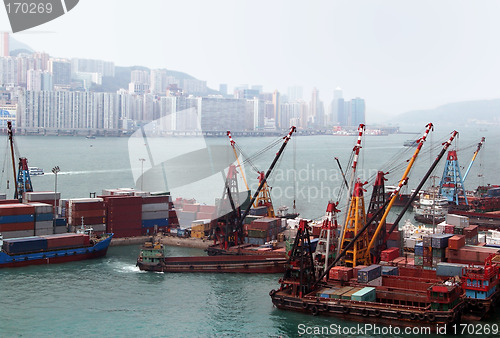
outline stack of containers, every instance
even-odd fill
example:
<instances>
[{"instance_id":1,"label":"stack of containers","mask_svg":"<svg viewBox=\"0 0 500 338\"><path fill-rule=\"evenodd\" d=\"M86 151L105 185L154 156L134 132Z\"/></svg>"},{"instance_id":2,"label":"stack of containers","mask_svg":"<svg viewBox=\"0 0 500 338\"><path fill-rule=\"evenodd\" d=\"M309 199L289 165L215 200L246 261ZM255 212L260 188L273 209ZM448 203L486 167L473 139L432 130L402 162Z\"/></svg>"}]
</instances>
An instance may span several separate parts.
<instances>
[{"instance_id":1,"label":"stack of containers","mask_svg":"<svg viewBox=\"0 0 500 338\"><path fill-rule=\"evenodd\" d=\"M388 248L401 248L402 246L402 232L395 230L389 236L386 243Z\"/></svg>"},{"instance_id":2,"label":"stack of containers","mask_svg":"<svg viewBox=\"0 0 500 338\"><path fill-rule=\"evenodd\" d=\"M464 228L468 227L469 225L469 221L468 217L459 215L451 214L447 214L446 217L446 223L449 225L453 225L454 227L453 234L458 235L463 235Z\"/></svg>"},{"instance_id":3,"label":"stack of containers","mask_svg":"<svg viewBox=\"0 0 500 338\"><path fill-rule=\"evenodd\" d=\"M432 237L430 236L424 236L422 241L423 245L423 265L424 269L432 269L433 258L432 249Z\"/></svg>"},{"instance_id":4,"label":"stack of containers","mask_svg":"<svg viewBox=\"0 0 500 338\"><path fill-rule=\"evenodd\" d=\"M198 220L205 219L210 219L212 220L217 218L216 215L216 206L212 205L200 205L198 210L199 210L196 216Z\"/></svg>"},{"instance_id":5,"label":"stack of containers","mask_svg":"<svg viewBox=\"0 0 500 338\"><path fill-rule=\"evenodd\" d=\"M478 227L477 225L474 225L464 228L464 232L466 244L469 245L477 245L478 243Z\"/></svg>"},{"instance_id":6,"label":"stack of containers","mask_svg":"<svg viewBox=\"0 0 500 338\"><path fill-rule=\"evenodd\" d=\"M271 218L263 217L264 218L257 219L253 221L249 224L245 226L248 236L245 241L250 244L262 245L271 240L276 240L280 229L281 223L279 219L275 218Z\"/></svg>"},{"instance_id":7,"label":"stack of containers","mask_svg":"<svg viewBox=\"0 0 500 338\"><path fill-rule=\"evenodd\" d=\"M0 232L3 236L4 239L12 238L33 236L35 228L34 220L35 208L30 205L19 203L12 204L0 204Z\"/></svg>"},{"instance_id":8,"label":"stack of containers","mask_svg":"<svg viewBox=\"0 0 500 338\"><path fill-rule=\"evenodd\" d=\"M167 232L169 224L169 220L171 203L171 196L167 195L163 196L146 196L142 197L142 230L143 234L148 232L146 231L153 228L155 232L162 231Z\"/></svg>"},{"instance_id":9,"label":"stack of containers","mask_svg":"<svg viewBox=\"0 0 500 338\"><path fill-rule=\"evenodd\" d=\"M423 253L424 251L423 246L423 242L417 242L414 249L414 264L418 266L423 266Z\"/></svg>"},{"instance_id":10,"label":"stack of containers","mask_svg":"<svg viewBox=\"0 0 500 338\"><path fill-rule=\"evenodd\" d=\"M127 237L133 237L140 236L142 231L142 197L136 196L103 196L106 207L107 223L107 232L112 232L116 238Z\"/></svg>"},{"instance_id":11,"label":"stack of containers","mask_svg":"<svg viewBox=\"0 0 500 338\"><path fill-rule=\"evenodd\" d=\"M53 205L56 203L56 206L60 204L58 202L60 199L60 194L58 191L57 193L48 191L50 192L27 192L23 193L23 199L22 197L23 203L25 203L38 202Z\"/></svg>"},{"instance_id":12,"label":"stack of containers","mask_svg":"<svg viewBox=\"0 0 500 338\"><path fill-rule=\"evenodd\" d=\"M210 219L207 219L203 220L197 220L192 223L191 230L191 237L198 238L203 238L209 234L211 221Z\"/></svg>"},{"instance_id":13,"label":"stack of containers","mask_svg":"<svg viewBox=\"0 0 500 338\"><path fill-rule=\"evenodd\" d=\"M53 205L42 203L35 202L29 204L34 207L35 211L35 218L34 216L35 224L35 235L49 235L54 234L54 222Z\"/></svg>"},{"instance_id":14,"label":"stack of containers","mask_svg":"<svg viewBox=\"0 0 500 338\"><path fill-rule=\"evenodd\" d=\"M187 228L191 226L192 222L196 220L197 218L197 214L199 210L200 204L196 203L184 203L182 209L180 209L176 210L177 214L178 221L181 228Z\"/></svg>"},{"instance_id":15,"label":"stack of containers","mask_svg":"<svg viewBox=\"0 0 500 338\"><path fill-rule=\"evenodd\" d=\"M77 199L69 199L66 203L66 211L67 223L68 223L70 232L76 232L82 225L82 221L85 226L92 227L96 233L102 233L106 232L106 207L103 198L79 198Z\"/></svg>"},{"instance_id":16,"label":"stack of containers","mask_svg":"<svg viewBox=\"0 0 500 338\"><path fill-rule=\"evenodd\" d=\"M329 274L329 279L334 280L345 281L349 281L352 277L353 279L353 268L340 266L335 266L330 269Z\"/></svg>"},{"instance_id":17,"label":"stack of containers","mask_svg":"<svg viewBox=\"0 0 500 338\"><path fill-rule=\"evenodd\" d=\"M457 250L452 250L448 248L446 252L448 262L453 263L473 264L478 265L484 265L486 259L492 254L500 254L500 250L498 248L479 246L472 246L466 245Z\"/></svg>"},{"instance_id":18,"label":"stack of containers","mask_svg":"<svg viewBox=\"0 0 500 338\"><path fill-rule=\"evenodd\" d=\"M449 238L453 236L452 234L433 234L435 235L431 235L432 253L432 266L437 267L438 262L442 262L446 261L446 249L448 246L448 242Z\"/></svg>"}]
</instances>

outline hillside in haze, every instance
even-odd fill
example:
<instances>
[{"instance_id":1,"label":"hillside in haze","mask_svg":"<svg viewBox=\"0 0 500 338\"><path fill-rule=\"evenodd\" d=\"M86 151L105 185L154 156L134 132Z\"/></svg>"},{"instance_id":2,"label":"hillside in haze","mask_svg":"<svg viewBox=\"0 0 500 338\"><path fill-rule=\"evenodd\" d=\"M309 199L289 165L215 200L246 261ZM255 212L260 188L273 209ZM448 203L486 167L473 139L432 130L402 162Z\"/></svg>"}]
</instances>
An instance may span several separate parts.
<instances>
[{"instance_id":1,"label":"hillside in haze","mask_svg":"<svg viewBox=\"0 0 500 338\"><path fill-rule=\"evenodd\" d=\"M494 99L492 100L482 100L458 102L446 104L433 109L411 111L398 115L392 122L403 126L416 125L424 125L429 122L451 127L470 126L477 126L500 125L500 99Z\"/></svg>"}]
</instances>

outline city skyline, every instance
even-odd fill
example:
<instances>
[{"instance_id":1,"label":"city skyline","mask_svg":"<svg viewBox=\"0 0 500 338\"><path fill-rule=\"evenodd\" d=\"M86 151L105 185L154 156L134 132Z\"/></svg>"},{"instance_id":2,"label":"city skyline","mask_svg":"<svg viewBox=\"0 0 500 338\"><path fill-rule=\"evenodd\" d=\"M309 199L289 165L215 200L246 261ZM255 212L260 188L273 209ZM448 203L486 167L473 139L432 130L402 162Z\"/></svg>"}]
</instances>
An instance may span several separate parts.
<instances>
[{"instance_id":1,"label":"city skyline","mask_svg":"<svg viewBox=\"0 0 500 338\"><path fill-rule=\"evenodd\" d=\"M370 1L345 2L333 1L318 1L311 4L295 1L276 1L269 3L258 1L233 3L228 1L188 1L180 3L148 2L148 6L139 6L137 1L116 1L98 2L87 0L60 18L28 31L14 34L15 38L39 50L60 57L75 57L108 60L120 66L142 65L152 69L164 68L186 72L207 83L210 88L217 89L220 84L228 84L230 88L246 83L264 86L264 91L286 93L288 87L298 85L303 87L304 98L309 96L315 86L320 90L322 101L329 105L337 85L344 89L346 97L363 97L367 103L367 119L373 121L383 116L393 116L410 110L432 108L451 102L498 98L495 80L500 74L500 68L495 61L500 53L494 34L500 27L494 16L500 7L499 2L489 1L473 4L467 1L417 2L382 1L375 4ZM10 30L6 13L0 10L0 30Z\"/></svg>"}]
</instances>

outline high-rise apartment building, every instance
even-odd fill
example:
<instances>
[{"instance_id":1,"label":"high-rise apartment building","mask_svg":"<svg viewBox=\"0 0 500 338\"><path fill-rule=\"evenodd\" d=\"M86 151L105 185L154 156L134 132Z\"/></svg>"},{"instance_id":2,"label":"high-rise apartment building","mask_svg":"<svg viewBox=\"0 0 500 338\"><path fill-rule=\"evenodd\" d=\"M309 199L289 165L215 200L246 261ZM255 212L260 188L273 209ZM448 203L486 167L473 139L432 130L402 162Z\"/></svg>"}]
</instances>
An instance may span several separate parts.
<instances>
[{"instance_id":1,"label":"high-rise apartment building","mask_svg":"<svg viewBox=\"0 0 500 338\"><path fill-rule=\"evenodd\" d=\"M10 53L9 46L9 33L7 32L0 32L0 57L5 57L9 56L9 51Z\"/></svg>"},{"instance_id":2,"label":"high-rise apartment building","mask_svg":"<svg viewBox=\"0 0 500 338\"><path fill-rule=\"evenodd\" d=\"M60 86L62 87L71 85L71 64L68 60L64 59L54 59L50 58L48 62L48 69L52 76L53 86Z\"/></svg>"}]
</instances>

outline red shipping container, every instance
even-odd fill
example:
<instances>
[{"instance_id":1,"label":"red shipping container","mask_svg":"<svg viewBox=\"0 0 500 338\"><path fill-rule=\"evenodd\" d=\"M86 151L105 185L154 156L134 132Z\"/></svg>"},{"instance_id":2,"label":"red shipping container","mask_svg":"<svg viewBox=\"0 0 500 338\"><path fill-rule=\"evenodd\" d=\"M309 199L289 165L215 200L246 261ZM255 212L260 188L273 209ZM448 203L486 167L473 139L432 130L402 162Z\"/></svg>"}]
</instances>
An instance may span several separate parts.
<instances>
[{"instance_id":1,"label":"red shipping container","mask_svg":"<svg viewBox=\"0 0 500 338\"><path fill-rule=\"evenodd\" d=\"M19 204L19 200L15 199L6 199L4 200L0 200L0 205L7 204Z\"/></svg>"},{"instance_id":2,"label":"red shipping container","mask_svg":"<svg viewBox=\"0 0 500 338\"><path fill-rule=\"evenodd\" d=\"M25 222L21 223L8 223L0 224L0 232L17 231L30 230L34 230L34 227L35 223L33 222Z\"/></svg>"},{"instance_id":3,"label":"red shipping container","mask_svg":"<svg viewBox=\"0 0 500 338\"><path fill-rule=\"evenodd\" d=\"M99 217L84 217L83 219L83 223L84 225L97 224L102 224L106 223L106 217L101 216ZM73 225L81 225L82 223L82 219L81 217L73 218L73 217L68 219L68 224Z\"/></svg>"},{"instance_id":4,"label":"red shipping container","mask_svg":"<svg viewBox=\"0 0 500 338\"><path fill-rule=\"evenodd\" d=\"M464 246L465 246L465 236L463 235L454 235L454 236L449 238L448 243L448 247L453 250L457 250Z\"/></svg>"},{"instance_id":5,"label":"red shipping container","mask_svg":"<svg viewBox=\"0 0 500 338\"><path fill-rule=\"evenodd\" d=\"M450 225L446 224L444 227L444 233L447 234L454 234L454 230L455 226L454 225Z\"/></svg>"},{"instance_id":6,"label":"red shipping container","mask_svg":"<svg viewBox=\"0 0 500 338\"><path fill-rule=\"evenodd\" d=\"M33 215L35 212L35 207L27 204L17 203L15 204L0 204L0 216L22 215Z\"/></svg>"},{"instance_id":7,"label":"red shipping container","mask_svg":"<svg viewBox=\"0 0 500 338\"><path fill-rule=\"evenodd\" d=\"M464 228L464 234L466 238L470 238L474 237L478 235L478 227L477 225L474 225Z\"/></svg>"},{"instance_id":8,"label":"red shipping container","mask_svg":"<svg viewBox=\"0 0 500 338\"><path fill-rule=\"evenodd\" d=\"M104 209L96 209L92 210L78 211L73 210L69 213L67 214L69 215L73 218L88 217L97 217L101 216L101 217L106 215L106 210Z\"/></svg>"},{"instance_id":9,"label":"red shipping container","mask_svg":"<svg viewBox=\"0 0 500 338\"><path fill-rule=\"evenodd\" d=\"M102 196L105 202L107 207L120 206L135 206L137 205L142 206L142 197L138 196Z\"/></svg>"},{"instance_id":10,"label":"red shipping container","mask_svg":"<svg viewBox=\"0 0 500 338\"><path fill-rule=\"evenodd\" d=\"M381 257L380 257L382 261L390 261L398 257L399 257L399 248L388 248L390 249L383 250L381 253Z\"/></svg>"},{"instance_id":11,"label":"red shipping container","mask_svg":"<svg viewBox=\"0 0 500 338\"><path fill-rule=\"evenodd\" d=\"M47 239L47 246L50 250L50 248L59 248L77 246L88 246L90 243L90 239L88 235L82 234L62 234L58 235L54 235L42 236Z\"/></svg>"},{"instance_id":12,"label":"red shipping container","mask_svg":"<svg viewBox=\"0 0 500 338\"><path fill-rule=\"evenodd\" d=\"M182 210L188 212L198 212L199 210L200 205L198 204L184 204Z\"/></svg>"},{"instance_id":13,"label":"red shipping container","mask_svg":"<svg viewBox=\"0 0 500 338\"><path fill-rule=\"evenodd\" d=\"M82 211L101 210L105 210L106 206L104 202L96 201L94 202L72 202L71 205L71 210L74 211ZM67 208L70 209L69 202L67 204Z\"/></svg>"},{"instance_id":14,"label":"red shipping container","mask_svg":"<svg viewBox=\"0 0 500 338\"><path fill-rule=\"evenodd\" d=\"M335 266L330 269L329 274L329 278L334 280L338 280L347 281L352 278L353 278L353 268L346 267L340 266Z\"/></svg>"},{"instance_id":15,"label":"red shipping container","mask_svg":"<svg viewBox=\"0 0 500 338\"><path fill-rule=\"evenodd\" d=\"M198 220L203 219L215 219L216 217L216 213L214 212L215 213L198 212L196 216Z\"/></svg>"},{"instance_id":16,"label":"red shipping container","mask_svg":"<svg viewBox=\"0 0 500 338\"><path fill-rule=\"evenodd\" d=\"M216 213L216 206L208 205L200 205L199 208L199 212L206 213Z\"/></svg>"}]
</instances>

